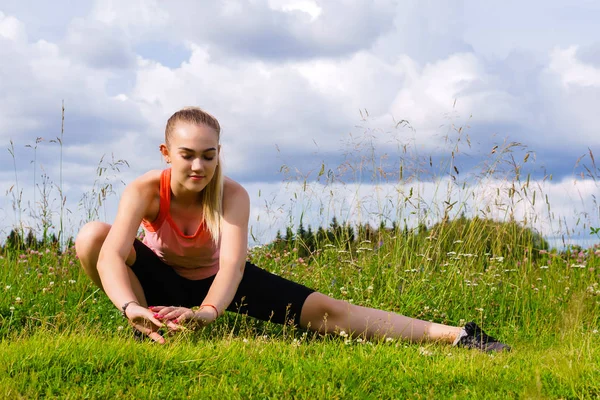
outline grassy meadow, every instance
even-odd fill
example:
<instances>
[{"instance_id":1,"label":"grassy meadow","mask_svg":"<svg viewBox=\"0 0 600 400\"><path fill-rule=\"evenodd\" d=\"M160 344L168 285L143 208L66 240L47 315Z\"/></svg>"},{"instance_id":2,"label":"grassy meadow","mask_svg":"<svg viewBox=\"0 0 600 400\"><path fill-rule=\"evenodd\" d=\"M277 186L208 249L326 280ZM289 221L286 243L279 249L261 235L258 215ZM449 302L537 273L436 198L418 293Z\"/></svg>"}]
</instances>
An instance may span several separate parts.
<instances>
[{"instance_id":1,"label":"grassy meadow","mask_svg":"<svg viewBox=\"0 0 600 400\"><path fill-rule=\"evenodd\" d=\"M271 244L251 248L248 258L265 269L354 304L378 308L436 322L457 325L472 320L514 348L511 353L487 354L436 343L409 343L396 340L372 340L344 333L321 336L290 326L281 326L230 313L203 330L172 335L164 346L133 339L132 330L104 294L95 288L79 267L72 247L61 247L53 241L27 246L4 246L0 258L0 398L208 398L231 399L261 398L360 399L445 398L535 398L583 399L600 397L600 247L553 249L530 226L531 214L521 219L513 206L524 200L544 199L544 194L529 186L530 178L519 173L521 165L513 165L512 173L501 167L503 160L515 159L514 145L492 151L481 179L496 178L507 201L486 213L471 212L469 200L452 201L457 190L467 200L470 196L453 146L451 156L437 171L451 177L452 192L435 219L427 214L416 227L403 223L413 212L412 205L423 203L407 184L423 178L422 167L433 162L400 151L395 175L385 177L385 183L406 189L395 201L393 224L387 216L379 226L333 222L324 228L306 231L300 222ZM351 173L374 174L381 185L380 162L367 141L360 144L368 159L355 159ZM323 186L334 187L334 179L341 170L322 167L318 173L300 179L324 179ZM490 217L498 209L504 218ZM518 159L527 162L529 152ZM295 198L305 199L306 191Z\"/></svg>"}]
</instances>

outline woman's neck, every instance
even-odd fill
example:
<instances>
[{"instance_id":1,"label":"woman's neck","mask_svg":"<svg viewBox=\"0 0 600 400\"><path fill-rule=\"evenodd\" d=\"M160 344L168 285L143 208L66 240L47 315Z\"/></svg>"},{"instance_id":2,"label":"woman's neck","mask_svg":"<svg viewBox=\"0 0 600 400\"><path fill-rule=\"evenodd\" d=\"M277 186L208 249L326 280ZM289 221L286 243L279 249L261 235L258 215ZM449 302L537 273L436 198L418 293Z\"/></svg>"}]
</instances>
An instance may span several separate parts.
<instances>
[{"instance_id":1,"label":"woman's neck","mask_svg":"<svg viewBox=\"0 0 600 400\"><path fill-rule=\"evenodd\" d=\"M176 205L179 209L192 209L196 208L200 206L200 195L201 194L187 191L184 188L173 185L171 185L171 203Z\"/></svg>"}]
</instances>

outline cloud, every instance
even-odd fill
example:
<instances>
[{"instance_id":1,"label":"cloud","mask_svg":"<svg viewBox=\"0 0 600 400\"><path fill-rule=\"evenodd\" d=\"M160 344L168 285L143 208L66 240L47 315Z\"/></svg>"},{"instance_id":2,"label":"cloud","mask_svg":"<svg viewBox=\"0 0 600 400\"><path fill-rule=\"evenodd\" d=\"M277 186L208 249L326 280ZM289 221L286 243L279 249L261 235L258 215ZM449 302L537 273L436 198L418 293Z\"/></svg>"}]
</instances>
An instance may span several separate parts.
<instances>
[{"instance_id":1,"label":"cloud","mask_svg":"<svg viewBox=\"0 0 600 400\"><path fill-rule=\"evenodd\" d=\"M471 45L463 39L463 34L466 24L464 13L463 1L453 2L440 2L432 0L418 1L413 0L398 2L394 11L393 28L388 30L378 37L372 48L374 54L391 62L401 57L408 57L417 63L422 64L446 58L456 53L467 53L472 51Z\"/></svg>"},{"instance_id":2,"label":"cloud","mask_svg":"<svg viewBox=\"0 0 600 400\"><path fill-rule=\"evenodd\" d=\"M465 0L463 10L463 39L472 46L474 52L487 59L503 59L512 51L519 50L541 55L546 54L556 47L564 48L573 45L588 45L597 41L600 28L597 23L600 18L600 3L591 1L573 2L562 0L534 0L526 2L510 0L499 3L491 3L472 0Z\"/></svg>"},{"instance_id":3,"label":"cloud","mask_svg":"<svg viewBox=\"0 0 600 400\"><path fill-rule=\"evenodd\" d=\"M108 25L100 22L77 18L72 21L68 30L63 46L64 51L72 59L79 60L91 68L96 69L110 69L114 70L123 69L128 69L134 66L136 58L135 54L132 50L131 46L123 37L123 32L115 26Z\"/></svg>"},{"instance_id":4,"label":"cloud","mask_svg":"<svg viewBox=\"0 0 600 400\"><path fill-rule=\"evenodd\" d=\"M590 65L596 68L600 68L600 42L596 42L592 44L587 46L578 46L577 51L576 58L580 60L582 63Z\"/></svg>"},{"instance_id":5,"label":"cloud","mask_svg":"<svg viewBox=\"0 0 600 400\"><path fill-rule=\"evenodd\" d=\"M93 185L95 167L102 154L128 159L132 167L123 172L126 182L148 169L164 167L157 152L168 116L185 105L200 105L218 117L223 127L223 155L228 173L245 184L274 185L291 176L280 173L280 168L313 180L323 163L331 168L356 161L372 146L378 157L387 157L391 175L402 161L404 145L421 157L410 166L415 171L425 165L447 165L458 130L464 135L455 159L461 177L477 175L494 145L513 140L529 146L513 153L520 164L528 150L535 150L524 167L537 171L536 179L552 173L557 180L572 176L577 158L599 145L594 119L599 103L598 25L592 21L600 8L593 4L566 6L564 2L507 3L489 8L467 0L446 5L431 1L349 1L274 0L206 2L110 1L81 2L71 7L60 1L54 6L25 7L21 2L5 1L0 16L0 58L11 61L0 63L0 140L15 140L17 171L30 183L32 149L23 147L43 137L37 160L54 176L57 172L57 146L48 142L60 134L62 99L66 106L63 164L69 170L64 175L73 199ZM13 171L12 159L1 158L2 171ZM447 169L427 181L449 176ZM559 20L569 29L555 29ZM12 172L0 176L9 183ZM361 171L368 182L369 170Z\"/></svg>"},{"instance_id":6,"label":"cloud","mask_svg":"<svg viewBox=\"0 0 600 400\"><path fill-rule=\"evenodd\" d=\"M350 54L361 49L370 47L374 40L392 26L393 11L395 2L390 0L366 1L337 0L320 3L318 11L311 7L310 3L302 5L297 2L235 1L208 3L188 2L170 3L166 6L172 19L178 23L178 33L197 43L207 43L214 54L226 53L228 57L243 58L259 58L265 60L296 60L321 57L336 57ZM195 15L193 19L188 18L190 14ZM301 10L313 10L308 13Z\"/></svg>"}]
</instances>

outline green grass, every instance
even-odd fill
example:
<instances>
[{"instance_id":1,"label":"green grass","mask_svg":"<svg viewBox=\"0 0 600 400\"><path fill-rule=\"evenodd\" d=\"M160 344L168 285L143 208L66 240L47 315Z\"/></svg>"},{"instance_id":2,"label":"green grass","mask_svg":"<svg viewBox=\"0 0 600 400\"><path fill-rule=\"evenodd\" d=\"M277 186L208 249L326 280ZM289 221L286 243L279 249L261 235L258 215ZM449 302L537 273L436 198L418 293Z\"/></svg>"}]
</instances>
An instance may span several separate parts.
<instances>
[{"instance_id":1,"label":"green grass","mask_svg":"<svg viewBox=\"0 0 600 400\"><path fill-rule=\"evenodd\" d=\"M357 304L381 308L425 319L457 325L463 320L474 320L514 347L512 353L490 355L434 343L414 344L397 341L366 342L359 337L349 341L334 335L323 337L288 326L280 326L229 313L202 331L171 336L165 346L134 341L131 330L102 292L97 291L81 271L72 253L38 252L7 253L0 262L0 398L334 398L547 398L594 398L600 396L600 336L597 332L600 313L598 277L599 258L591 248L585 255L586 268L571 267L568 254L542 254L538 261L506 266L506 260L483 269L481 257L448 255L444 269L414 256L414 267L388 262L398 249L388 242L377 251L352 254L331 246L303 261L292 252L274 254L268 247L253 249L250 259L269 270Z\"/></svg>"},{"instance_id":2,"label":"green grass","mask_svg":"<svg viewBox=\"0 0 600 400\"><path fill-rule=\"evenodd\" d=\"M338 340L313 340L297 343L275 337L267 339L211 338L194 341L176 340L165 346L134 342L122 336L87 332L60 333L44 331L22 340L2 343L3 352L0 358L0 395L4 398L24 397L105 398L127 397L140 398L250 398L365 398L454 397L496 398L519 397L593 398L600 395L599 371L600 357L596 339L588 334L555 348L539 348L525 342L517 343L517 349L511 354L489 355L432 344L426 348L395 343L357 344L346 345Z\"/></svg>"},{"instance_id":3,"label":"green grass","mask_svg":"<svg viewBox=\"0 0 600 400\"><path fill-rule=\"evenodd\" d=\"M0 397L5 398L34 398L42 396L68 398L252 398L362 398L451 397L498 398L517 397L595 398L600 394L599 370L600 354L596 337L586 334L549 349L517 341L514 353L489 355L440 345L414 346L396 343L353 343L349 346L338 340L310 340L295 342L276 337L267 338L217 337L191 341L178 339L165 346L134 342L124 336L88 331L61 333L43 330L21 340L3 342L0 358Z\"/></svg>"}]
</instances>

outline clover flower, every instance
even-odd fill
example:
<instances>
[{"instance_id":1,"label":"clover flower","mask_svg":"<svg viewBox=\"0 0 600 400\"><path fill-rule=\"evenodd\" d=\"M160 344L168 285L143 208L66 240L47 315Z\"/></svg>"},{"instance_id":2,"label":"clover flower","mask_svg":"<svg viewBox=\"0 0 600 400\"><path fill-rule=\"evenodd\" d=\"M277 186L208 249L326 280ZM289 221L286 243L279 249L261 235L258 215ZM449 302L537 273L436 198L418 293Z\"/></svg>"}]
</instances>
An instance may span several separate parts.
<instances>
[{"instance_id":1,"label":"clover flower","mask_svg":"<svg viewBox=\"0 0 600 400\"><path fill-rule=\"evenodd\" d=\"M419 350L419 354L425 356L431 356L433 353L425 348L424 347L420 347Z\"/></svg>"}]
</instances>

